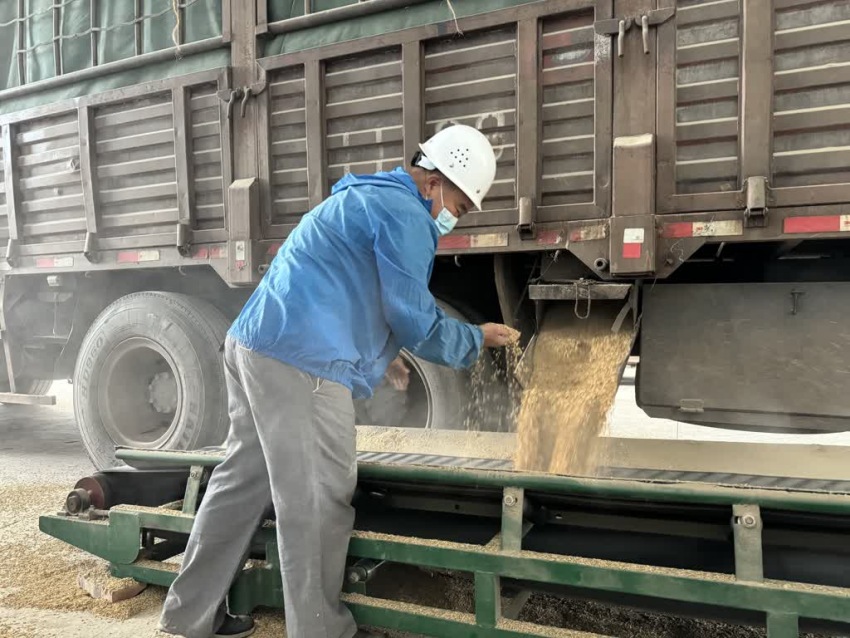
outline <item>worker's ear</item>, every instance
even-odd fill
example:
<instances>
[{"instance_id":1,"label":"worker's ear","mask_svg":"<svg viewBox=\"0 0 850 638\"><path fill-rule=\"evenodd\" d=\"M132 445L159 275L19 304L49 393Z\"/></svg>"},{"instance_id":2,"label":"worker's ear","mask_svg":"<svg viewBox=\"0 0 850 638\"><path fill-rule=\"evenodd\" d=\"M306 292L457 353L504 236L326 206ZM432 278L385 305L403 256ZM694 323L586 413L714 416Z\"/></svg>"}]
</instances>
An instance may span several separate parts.
<instances>
[{"instance_id":1,"label":"worker's ear","mask_svg":"<svg viewBox=\"0 0 850 638\"><path fill-rule=\"evenodd\" d=\"M442 180L441 176L435 172L430 172L425 180L426 192L426 197L433 200L439 191Z\"/></svg>"}]
</instances>

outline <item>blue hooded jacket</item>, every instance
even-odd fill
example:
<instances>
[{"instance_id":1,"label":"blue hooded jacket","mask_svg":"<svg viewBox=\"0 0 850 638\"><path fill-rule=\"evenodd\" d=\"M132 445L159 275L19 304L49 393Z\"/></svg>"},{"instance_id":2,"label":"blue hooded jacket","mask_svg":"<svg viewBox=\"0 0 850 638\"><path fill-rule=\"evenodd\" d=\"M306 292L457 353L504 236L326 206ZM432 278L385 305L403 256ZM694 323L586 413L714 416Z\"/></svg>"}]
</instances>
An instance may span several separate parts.
<instances>
[{"instance_id":1,"label":"blue hooded jacket","mask_svg":"<svg viewBox=\"0 0 850 638\"><path fill-rule=\"evenodd\" d=\"M411 176L401 168L391 172L365 176L347 175L334 186L331 197L309 212L285 241L262 280L228 333L244 347L292 366L310 374L347 386L356 398L368 398L383 377L388 366L402 347L431 362L456 368L469 367L479 356L484 336L480 328L448 317L438 308L428 287L439 235L430 213L430 203L421 196Z\"/></svg>"}]
</instances>

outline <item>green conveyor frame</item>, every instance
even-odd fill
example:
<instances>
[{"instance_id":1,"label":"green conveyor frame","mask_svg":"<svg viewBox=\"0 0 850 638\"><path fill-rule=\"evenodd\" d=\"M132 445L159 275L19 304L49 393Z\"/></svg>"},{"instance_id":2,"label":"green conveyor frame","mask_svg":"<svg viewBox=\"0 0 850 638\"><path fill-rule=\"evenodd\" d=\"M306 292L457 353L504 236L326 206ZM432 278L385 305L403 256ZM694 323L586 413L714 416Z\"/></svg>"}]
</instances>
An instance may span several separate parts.
<instances>
[{"instance_id":1,"label":"green conveyor frame","mask_svg":"<svg viewBox=\"0 0 850 638\"><path fill-rule=\"evenodd\" d=\"M344 598L360 624L433 636L529 637L534 636L592 636L515 620L521 604L502 606L501 578L548 587L557 586L697 604L763 614L769 638L798 637L800 618L850 624L850 588L764 579L762 566L762 510L828 515L850 519L850 495L677 483L582 478L515 472L360 463L359 481L389 481L403 484L494 491L501 494L500 530L486 545L438 540L355 530L348 549L352 564L379 565L383 561L474 574L475 613L452 612L368 596L368 583L349 584ZM727 508L734 542L735 574L705 572L529 551L522 544L532 524L524 515L526 492L659 504L684 503ZM177 574L177 565L162 561L177 552L169 541L145 545L145 534L188 534L191 529L204 470L221 462L221 455L186 452L165 452L124 449L117 456L130 464L155 467L186 467L190 475L183 504L157 509L122 504L111 509L106 519L65 515L45 515L40 518L40 530L110 562L113 574L167 587ZM253 546L265 554L265 562L243 570L231 588L229 603L235 613L247 613L259 606L283 607L274 526L264 526L256 531Z\"/></svg>"}]
</instances>

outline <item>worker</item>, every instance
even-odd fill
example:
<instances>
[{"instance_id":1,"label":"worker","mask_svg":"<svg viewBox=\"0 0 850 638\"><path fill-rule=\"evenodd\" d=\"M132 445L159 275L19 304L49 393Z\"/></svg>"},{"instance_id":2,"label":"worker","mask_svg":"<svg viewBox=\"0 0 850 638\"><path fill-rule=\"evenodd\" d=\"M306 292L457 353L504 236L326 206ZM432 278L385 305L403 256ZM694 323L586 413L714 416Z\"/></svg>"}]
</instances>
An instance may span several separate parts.
<instances>
[{"instance_id":1,"label":"worker","mask_svg":"<svg viewBox=\"0 0 850 638\"><path fill-rule=\"evenodd\" d=\"M439 236L447 234L473 206L479 209L494 179L497 163L490 143L480 131L464 125L444 128L421 146L409 168L363 176L347 175L334 186L331 196L307 214L279 250L268 271L229 331L224 354L230 421L224 461L213 471L189 538L182 567L164 603L159 630L188 638L245 637L254 631L252 618L228 614L224 602L229 586L242 567L252 538L270 502L276 514L287 636L291 638L348 638L371 635L359 629L340 597L354 515L351 503L356 484L355 415L352 398L367 398L385 376L395 387L404 388L409 372L398 356L402 347L429 361L455 368L471 367L485 347L505 347L519 336L509 327L500 324L470 325L444 315L428 288Z\"/></svg>"}]
</instances>

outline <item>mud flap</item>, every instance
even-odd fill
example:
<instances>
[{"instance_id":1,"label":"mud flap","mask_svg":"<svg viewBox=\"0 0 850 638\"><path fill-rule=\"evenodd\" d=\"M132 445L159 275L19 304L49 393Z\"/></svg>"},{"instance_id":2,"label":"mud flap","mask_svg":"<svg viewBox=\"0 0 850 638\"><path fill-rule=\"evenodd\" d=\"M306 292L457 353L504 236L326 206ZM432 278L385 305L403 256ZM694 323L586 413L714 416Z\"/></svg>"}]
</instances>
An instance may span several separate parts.
<instances>
[{"instance_id":1,"label":"mud flap","mask_svg":"<svg viewBox=\"0 0 850 638\"><path fill-rule=\"evenodd\" d=\"M658 284L645 291L642 310L641 358L637 380L637 402L650 416L719 427L777 432L834 432L850 430L850 395L847 391L847 380L850 375L850 334L846 329L850 305L850 283L749 283L745 284Z\"/></svg>"}]
</instances>

